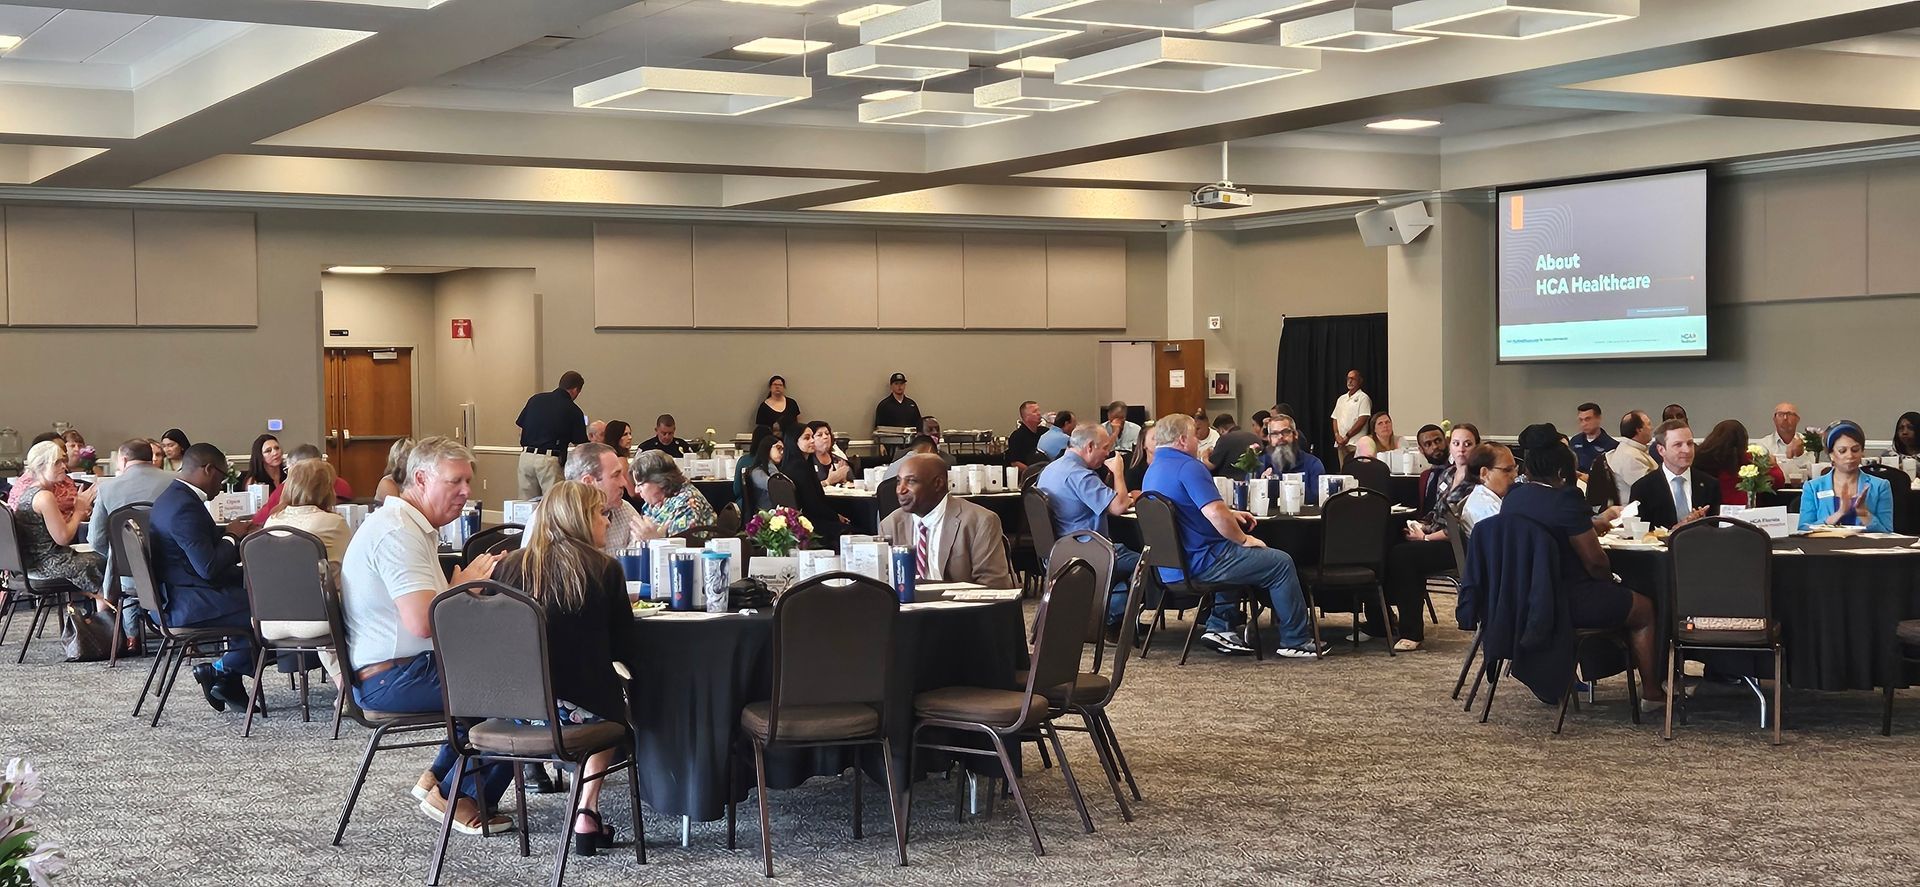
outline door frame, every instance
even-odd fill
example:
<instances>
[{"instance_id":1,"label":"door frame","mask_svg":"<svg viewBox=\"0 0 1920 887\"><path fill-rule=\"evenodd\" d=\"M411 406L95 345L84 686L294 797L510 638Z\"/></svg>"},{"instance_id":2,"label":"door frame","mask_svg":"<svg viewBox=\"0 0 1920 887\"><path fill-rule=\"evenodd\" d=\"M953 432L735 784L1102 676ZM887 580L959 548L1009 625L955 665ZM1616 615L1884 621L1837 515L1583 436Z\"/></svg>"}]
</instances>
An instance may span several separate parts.
<instances>
[{"instance_id":1,"label":"door frame","mask_svg":"<svg viewBox=\"0 0 1920 887\"><path fill-rule=\"evenodd\" d=\"M367 344L357 340L344 340L340 342L326 342L316 356L320 365L321 383L321 427L319 436L323 442L332 429L326 428L326 400L325 351L335 349L352 350L409 349L413 358L410 363L411 411L411 422L413 433L416 440L422 425L422 408L420 398L420 349L418 345L394 342L390 343Z\"/></svg>"}]
</instances>

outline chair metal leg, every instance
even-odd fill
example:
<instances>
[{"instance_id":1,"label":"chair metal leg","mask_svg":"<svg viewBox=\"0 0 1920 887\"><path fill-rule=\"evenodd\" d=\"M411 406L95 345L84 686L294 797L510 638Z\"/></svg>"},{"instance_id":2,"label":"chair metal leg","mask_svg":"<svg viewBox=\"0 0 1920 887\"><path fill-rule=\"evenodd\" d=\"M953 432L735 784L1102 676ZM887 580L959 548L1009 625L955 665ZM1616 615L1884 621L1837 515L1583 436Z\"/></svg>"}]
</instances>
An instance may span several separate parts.
<instances>
[{"instance_id":1,"label":"chair metal leg","mask_svg":"<svg viewBox=\"0 0 1920 887\"><path fill-rule=\"evenodd\" d=\"M635 837L636 863L646 865L646 842L642 804L637 771L637 758L629 748L627 771L628 775L632 826Z\"/></svg>"},{"instance_id":2,"label":"chair metal leg","mask_svg":"<svg viewBox=\"0 0 1920 887\"><path fill-rule=\"evenodd\" d=\"M340 845L350 817L366 779L372 759L382 738L387 733L388 725L376 727L369 739L357 776L343 805L335 834L331 843L335 847Z\"/></svg>"},{"instance_id":3,"label":"chair metal leg","mask_svg":"<svg viewBox=\"0 0 1920 887\"><path fill-rule=\"evenodd\" d=\"M728 750L727 773L727 850L737 850L737 802L734 797L734 790L738 771L736 754L737 746L730 742Z\"/></svg>"},{"instance_id":4,"label":"chair metal leg","mask_svg":"<svg viewBox=\"0 0 1920 887\"><path fill-rule=\"evenodd\" d=\"M1638 664L1629 645L1623 642L1621 646L1626 654L1627 665L1626 672L1626 679L1631 720L1633 724L1638 725L1642 723L1640 708L1640 690L1636 685Z\"/></svg>"},{"instance_id":5,"label":"chair metal leg","mask_svg":"<svg viewBox=\"0 0 1920 887\"><path fill-rule=\"evenodd\" d=\"M182 667L186 660L188 651L186 644L176 644L173 656L162 681L149 727L156 727Z\"/></svg>"},{"instance_id":6,"label":"chair metal leg","mask_svg":"<svg viewBox=\"0 0 1920 887\"><path fill-rule=\"evenodd\" d=\"M1184 665L1190 652L1192 643L1199 633L1205 619L1210 614L1215 597L1214 593L1209 592L1201 597L1200 607L1196 607L1178 665Z\"/></svg>"},{"instance_id":7,"label":"chair metal leg","mask_svg":"<svg viewBox=\"0 0 1920 887\"><path fill-rule=\"evenodd\" d=\"M852 770L852 836L855 841L863 838L862 784L864 780L863 773L858 765L856 756L856 762Z\"/></svg>"},{"instance_id":8,"label":"chair metal leg","mask_svg":"<svg viewBox=\"0 0 1920 887\"><path fill-rule=\"evenodd\" d=\"M1120 787L1117 766L1111 755L1111 751L1100 719L1086 709L1076 709L1087 728L1088 734L1113 794L1124 821L1131 822L1133 817Z\"/></svg>"},{"instance_id":9,"label":"chair metal leg","mask_svg":"<svg viewBox=\"0 0 1920 887\"><path fill-rule=\"evenodd\" d=\"M1378 599L1380 603L1386 633L1387 647L1390 658L1398 655L1394 649L1397 639L1393 624L1393 613L1389 608L1383 584L1376 586ZM1416 620L1419 615L1416 611Z\"/></svg>"},{"instance_id":10,"label":"chair metal leg","mask_svg":"<svg viewBox=\"0 0 1920 887\"><path fill-rule=\"evenodd\" d=\"M566 824L562 831L561 839L557 848L550 887L559 887L563 882L571 840L572 823L579 808L585 773L584 758L578 764L574 778L571 782L568 796ZM524 824L522 830L522 841L526 841ZM457 793L458 780L453 783ZM520 770L516 763L515 769Z\"/></svg>"},{"instance_id":11,"label":"chair metal leg","mask_svg":"<svg viewBox=\"0 0 1920 887\"><path fill-rule=\"evenodd\" d=\"M343 686L336 685L336 699L332 721L333 734L332 739L336 741L340 738L340 731L346 697L350 691Z\"/></svg>"},{"instance_id":12,"label":"chair metal leg","mask_svg":"<svg viewBox=\"0 0 1920 887\"><path fill-rule=\"evenodd\" d=\"M1065 754L1056 729L1050 719L1043 724L1043 729L1054 748L1060 763L1060 769L1083 824L1083 831L1088 834L1094 833L1095 829L1085 800Z\"/></svg>"},{"instance_id":13,"label":"chair metal leg","mask_svg":"<svg viewBox=\"0 0 1920 887\"><path fill-rule=\"evenodd\" d=\"M47 612L44 598L35 599L35 606L32 618L24 635L18 656L15 664L23 663L29 646L35 637L37 632L41 627Z\"/></svg>"},{"instance_id":14,"label":"chair metal leg","mask_svg":"<svg viewBox=\"0 0 1920 887\"><path fill-rule=\"evenodd\" d=\"M310 676L308 670L302 667L298 674L299 682L299 689L303 723L310 723ZM304 667L305 663L304 659L305 651L297 654L302 660L300 664Z\"/></svg>"},{"instance_id":15,"label":"chair metal leg","mask_svg":"<svg viewBox=\"0 0 1920 887\"><path fill-rule=\"evenodd\" d=\"M1424 590L1423 594L1425 606L1432 625L1438 625L1439 621L1430 590Z\"/></svg>"},{"instance_id":16,"label":"chair metal leg","mask_svg":"<svg viewBox=\"0 0 1920 887\"><path fill-rule=\"evenodd\" d=\"M446 806L438 839L430 864L430 869L427 881L429 887L437 887L444 857L450 837L459 791L467 760L466 755L457 755L455 764L450 774L449 784L454 794L454 798L444 798Z\"/></svg>"},{"instance_id":17,"label":"chair metal leg","mask_svg":"<svg viewBox=\"0 0 1920 887\"><path fill-rule=\"evenodd\" d=\"M0 590L0 645L4 645L4 640L10 629L11 623L18 605L18 594Z\"/></svg>"},{"instance_id":18,"label":"chair metal leg","mask_svg":"<svg viewBox=\"0 0 1920 887\"><path fill-rule=\"evenodd\" d=\"M768 878L773 877L769 806L766 779L764 755L764 747L756 738L753 742L760 823L764 876Z\"/></svg>"},{"instance_id":19,"label":"chair metal leg","mask_svg":"<svg viewBox=\"0 0 1920 887\"><path fill-rule=\"evenodd\" d=\"M1887 681L1884 691L1883 722L1882 736L1891 736L1892 730L1893 710L1895 691L1893 683L1894 678L1890 676Z\"/></svg>"},{"instance_id":20,"label":"chair metal leg","mask_svg":"<svg viewBox=\"0 0 1920 887\"><path fill-rule=\"evenodd\" d=\"M1499 679L1498 668L1500 663L1486 658L1483 662L1482 670L1487 682L1487 694L1480 720L1481 724L1487 722L1497 689ZM1478 680L1476 680L1476 691L1478 687ZM1473 702L1470 696L1469 705Z\"/></svg>"},{"instance_id":21,"label":"chair metal leg","mask_svg":"<svg viewBox=\"0 0 1920 887\"><path fill-rule=\"evenodd\" d=\"M888 797L890 815L892 822L897 854L897 865L906 866L904 827L899 793L896 789L890 741L882 736L881 745L883 769Z\"/></svg>"},{"instance_id":22,"label":"chair metal leg","mask_svg":"<svg viewBox=\"0 0 1920 887\"><path fill-rule=\"evenodd\" d=\"M1310 587L1303 586L1303 595L1317 659L1323 659L1325 654L1323 646L1319 616Z\"/></svg>"},{"instance_id":23,"label":"chair metal leg","mask_svg":"<svg viewBox=\"0 0 1920 887\"><path fill-rule=\"evenodd\" d=\"M255 708L259 706L260 698L263 694L263 679L267 648L263 646L256 646L255 651L254 683L248 697L248 707L243 734L243 738L250 738L250 732L254 717Z\"/></svg>"},{"instance_id":24,"label":"chair metal leg","mask_svg":"<svg viewBox=\"0 0 1920 887\"><path fill-rule=\"evenodd\" d=\"M998 757L1022 820L1028 832L1036 856L1045 856L1045 850L1022 791L1019 778L1015 773L1011 759L1001 738L997 733L987 732L988 736Z\"/></svg>"},{"instance_id":25,"label":"chair metal leg","mask_svg":"<svg viewBox=\"0 0 1920 887\"><path fill-rule=\"evenodd\" d=\"M1035 742L1038 753L1044 769L1051 769L1053 766L1046 747L1044 739L1036 739Z\"/></svg>"},{"instance_id":26,"label":"chair metal leg","mask_svg":"<svg viewBox=\"0 0 1920 887\"><path fill-rule=\"evenodd\" d=\"M1681 679L1679 672L1680 664L1677 657L1677 646L1670 644L1665 676L1667 685L1665 703L1663 734L1663 740L1671 741L1676 698L1676 691Z\"/></svg>"},{"instance_id":27,"label":"chair metal leg","mask_svg":"<svg viewBox=\"0 0 1920 887\"><path fill-rule=\"evenodd\" d=\"M171 655L172 645L171 641L163 639L161 646L153 655L148 675L131 714L134 717L138 717L146 699L152 694L155 688L155 679L160 670L161 663Z\"/></svg>"},{"instance_id":28,"label":"chair metal leg","mask_svg":"<svg viewBox=\"0 0 1920 887\"><path fill-rule=\"evenodd\" d=\"M1452 695L1453 700L1458 700L1464 687L1468 673L1479 651L1481 643L1481 632L1476 628L1465 659L1462 664Z\"/></svg>"},{"instance_id":29,"label":"chair metal leg","mask_svg":"<svg viewBox=\"0 0 1920 887\"><path fill-rule=\"evenodd\" d=\"M124 633L124 621L121 613L117 608L113 615L112 633L110 643L109 668L116 668L118 659L125 640ZM121 607L125 606L124 596L121 600Z\"/></svg>"},{"instance_id":30,"label":"chair metal leg","mask_svg":"<svg viewBox=\"0 0 1920 887\"><path fill-rule=\"evenodd\" d=\"M1575 686L1578 680L1578 672L1577 667L1571 671L1567 680L1565 689L1561 695L1558 714L1553 727L1552 733L1556 735L1561 734L1564 721L1569 705L1575 694Z\"/></svg>"},{"instance_id":31,"label":"chair metal leg","mask_svg":"<svg viewBox=\"0 0 1920 887\"><path fill-rule=\"evenodd\" d=\"M518 819L519 819L519 853L524 858L530 856L530 846L525 785L525 768L516 763L513 767ZM577 819L577 811L569 810L565 820L565 826L561 829L562 843L569 842L574 820Z\"/></svg>"},{"instance_id":32,"label":"chair metal leg","mask_svg":"<svg viewBox=\"0 0 1920 887\"><path fill-rule=\"evenodd\" d=\"M1781 727L1783 712L1782 690L1784 682L1783 659L1783 647L1776 643L1774 647L1774 661L1773 704L1772 744L1776 746L1782 744Z\"/></svg>"},{"instance_id":33,"label":"chair metal leg","mask_svg":"<svg viewBox=\"0 0 1920 887\"><path fill-rule=\"evenodd\" d=\"M1260 629L1259 620L1260 613L1253 592L1243 592L1243 603L1247 605L1249 625L1248 636L1249 645L1253 647L1256 661L1264 661L1264 640Z\"/></svg>"},{"instance_id":34,"label":"chair metal leg","mask_svg":"<svg viewBox=\"0 0 1920 887\"><path fill-rule=\"evenodd\" d=\"M1129 787L1130 793L1135 801L1142 801L1143 797L1134 778L1110 719L1104 709L1097 709L1097 714L1102 723L1103 733L1108 741L1115 760Z\"/></svg>"},{"instance_id":35,"label":"chair metal leg","mask_svg":"<svg viewBox=\"0 0 1920 887\"><path fill-rule=\"evenodd\" d=\"M916 782L919 728L917 726L910 734L908 766L903 776L904 786L901 808L898 814L898 833L895 839L899 845L899 857L904 865L905 849L910 829L913 787Z\"/></svg>"}]
</instances>

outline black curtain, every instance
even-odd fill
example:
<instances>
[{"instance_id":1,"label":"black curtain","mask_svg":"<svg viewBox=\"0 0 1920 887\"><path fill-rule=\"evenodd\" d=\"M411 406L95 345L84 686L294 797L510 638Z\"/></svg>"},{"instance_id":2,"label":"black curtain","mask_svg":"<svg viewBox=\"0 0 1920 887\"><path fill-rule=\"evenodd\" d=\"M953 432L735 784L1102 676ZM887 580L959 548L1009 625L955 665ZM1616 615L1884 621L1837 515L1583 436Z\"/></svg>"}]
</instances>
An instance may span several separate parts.
<instances>
[{"instance_id":1,"label":"black curtain","mask_svg":"<svg viewBox=\"0 0 1920 887\"><path fill-rule=\"evenodd\" d=\"M1330 418L1336 398L1345 393L1345 376L1350 369L1360 369L1364 379L1362 388L1370 397L1375 412L1388 409L1387 372L1387 314L1374 314L1285 318L1278 351L1276 382L1276 402L1292 406L1305 442L1325 461L1334 453Z\"/></svg>"}]
</instances>

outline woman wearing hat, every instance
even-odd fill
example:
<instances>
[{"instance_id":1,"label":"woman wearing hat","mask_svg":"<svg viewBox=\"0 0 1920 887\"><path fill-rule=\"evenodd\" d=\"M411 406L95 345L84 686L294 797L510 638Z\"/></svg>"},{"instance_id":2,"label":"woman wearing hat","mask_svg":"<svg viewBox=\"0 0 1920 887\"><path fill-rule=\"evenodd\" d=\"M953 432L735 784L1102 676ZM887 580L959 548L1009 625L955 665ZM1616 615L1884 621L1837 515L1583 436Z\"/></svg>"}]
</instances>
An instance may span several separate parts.
<instances>
[{"instance_id":1,"label":"woman wearing hat","mask_svg":"<svg viewBox=\"0 0 1920 887\"><path fill-rule=\"evenodd\" d=\"M1803 489L1799 515L1799 528L1805 530L1825 526L1861 526L1872 532L1892 533L1892 489L1888 481L1860 471L1864 456L1864 433L1856 423L1844 419L1828 429L1824 440L1832 461L1832 471L1806 483Z\"/></svg>"}]
</instances>

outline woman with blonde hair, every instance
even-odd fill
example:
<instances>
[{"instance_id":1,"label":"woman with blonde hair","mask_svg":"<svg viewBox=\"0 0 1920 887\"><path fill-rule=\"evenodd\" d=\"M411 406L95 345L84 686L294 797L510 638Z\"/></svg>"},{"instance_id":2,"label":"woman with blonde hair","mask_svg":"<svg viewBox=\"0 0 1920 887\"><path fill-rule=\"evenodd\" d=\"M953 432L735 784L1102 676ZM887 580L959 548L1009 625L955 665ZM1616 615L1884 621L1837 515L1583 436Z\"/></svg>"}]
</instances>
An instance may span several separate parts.
<instances>
[{"instance_id":1,"label":"woman with blonde hair","mask_svg":"<svg viewBox=\"0 0 1920 887\"><path fill-rule=\"evenodd\" d=\"M292 465L279 492L279 501L263 524L263 528L286 527L310 533L323 543L332 571L337 576L351 536L351 530L345 518L333 510L338 503L334 484L335 476L331 465L320 459L307 459ZM269 640L325 638L330 630L327 621L270 620L261 622L261 633ZM337 656L323 652L319 657L328 678L337 682L339 674Z\"/></svg>"},{"instance_id":2,"label":"woman with blonde hair","mask_svg":"<svg viewBox=\"0 0 1920 887\"><path fill-rule=\"evenodd\" d=\"M546 492L528 526L520 549L506 556L496 567L491 578L525 592L545 609L550 674L561 723L582 724L627 718L623 693L611 665L616 656L630 649L634 621L626 592L625 576L617 561L602 552L609 524L607 499L597 488L575 481L561 481ZM581 775L580 802L571 828L575 853L590 855L613 844L614 830L603 823L597 809L602 780L588 778L605 771L621 752L609 750L590 757Z\"/></svg>"},{"instance_id":3,"label":"woman with blonde hair","mask_svg":"<svg viewBox=\"0 0 1920 887\"><path fill-rule=\"evenodd\" d=\"M402 438L394 443L390 449L386 472L377 483L374 495L376 504L383 503L389 496L398 495L405 484L408 459L416 442L410 438Z\"/></svg>"},{"instance_id":4,"label":"woman with blonde hair","mask_svg":"<svg viewBox=\"0 0 1920 887\"><path fill-rule=\"evenodd\" d=\"M97 486L63 496L61 480L71 486L64 447L59 441L44 441L31 447L24 464L25 472L16 482L15 490L24 492L14 511L16 531L27 574L35 580L65 580L107 609L112 610L101 593L106 563L100 553L75 551L70 546L79 539L81 527L91 510Z\"/></svg>"}]
</instances>

